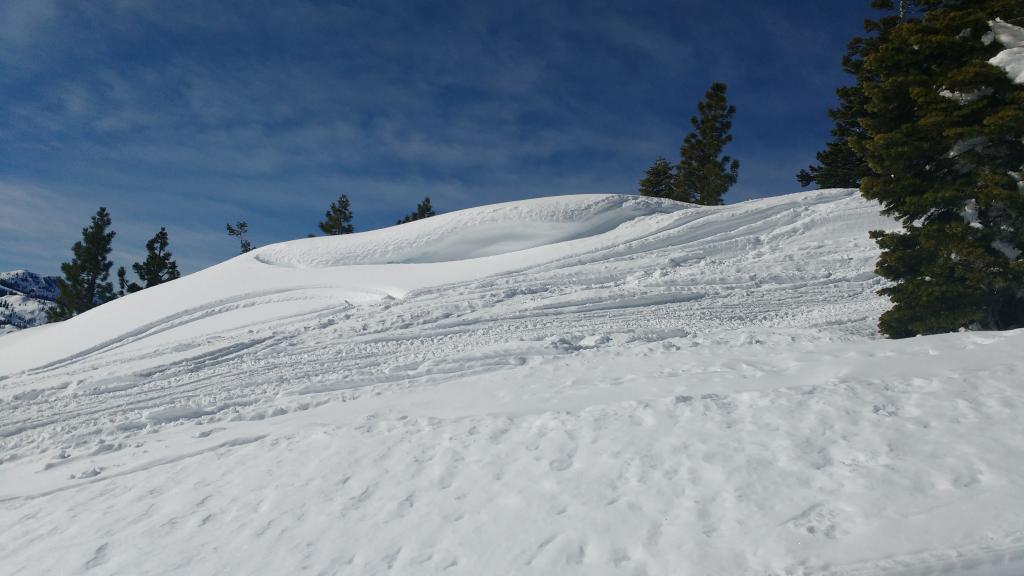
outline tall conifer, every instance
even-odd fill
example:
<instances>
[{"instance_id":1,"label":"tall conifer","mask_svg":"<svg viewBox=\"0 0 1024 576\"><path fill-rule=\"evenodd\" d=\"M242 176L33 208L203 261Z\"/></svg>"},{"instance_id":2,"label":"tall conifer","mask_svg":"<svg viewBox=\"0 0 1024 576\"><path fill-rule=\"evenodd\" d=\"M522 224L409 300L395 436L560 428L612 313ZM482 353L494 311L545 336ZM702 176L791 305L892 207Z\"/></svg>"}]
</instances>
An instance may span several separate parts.
<instances>
[{"instance_id":1,"label":"tall conifer","mask_svg":"<svg viewBox=\"0 0 1024 576\"><path fill-rule=\"evenodd\" d=\"M803 188L813 184L820 188L858 188L863 178L872 173L866 159L860 149L868 135L861 121L867 113L868 98L865 94L862 85L868 78L864 66L865 59L876 51L884 40L887 33L905 20L918 14L920 10L903 2L896 3L892 0L873 0L872 6L886 11L882 18L865 21L865 35L853 38L848 44L842 63L843 70L858 81L854 85L841 87L836 90L839 106L827 112L834 123L831 131L832 139L826 145L825 149L815 155L818 163L801 170L797 175L797 180Z\"/></svg>"},{"instance_id":2,"label":"tall conifer","mask_svg":"<svg viewBox=\"0 0 1024 576\"><path fill-rule=\"evenodd\" d=\"M397 221L396 224L402 224L430 217L435 216L436 214L433 208L429 197L425 197L423 201L417 205L416 211Z\"/></svg>"},{"instance_id":3,"label":"tall conifer","mask_svg":"<svg viewBox=\"0 0 1024 576\"><path fill-rule=\"evenodd\" d=\"M806 187L816 184L818 188L857 188L864 177L870 173L866 160L850 144L863 136L863 129L860 125L860 118L865 98L858 86L839 88L837 92L840 100L840 107L828 111L834 123L831 131L832 139L826 145L825 149L816 154L817 163L801 170L796 177L801 186Z\"/></svg>"},{"instance_id":4,"label":"tall conifer","mask_svg":"<svg viewBox=\"0 0 1024 576\"><path fill-rule=\"evenodd\" d=\"M154 237L146 242L147 257L142 263L136 262L131 267L143 284L127 281L125 268L121 267L118 271L118 281L121 294L134 292L161 284L181 277L172 253L167 250L169 243L169 236L165 228L161 227Z\"/></svg>"},{"instance_id":5,"label":"tall conifer","mask_svg":"<svg viewBox=\"0 0 1024 576\"><path fill-rule=\"evenodd\" d=\"M112 263L109 259L112 241L116 233L110 229L112 222L109 212L102 206L92 218L90 225L82 230L82 240L72 246L73 259L61 265L63 277L56 279L59 291L54 307L47 311L48 321L58 321L70 318L115 298L114 285L108 280Z\"/></svg>"},{"instance_id":6,"label":"tall conifer","mask_svg":"<svg viewBox=\"0 0 1024 576\"><path fill-rule=\"evenodd\" d=\"M639 195L644 196L667 198L675 198L674 182L675 178L671 164L664 157L658 157L654 163L646 170L644 178L639 182Z\"/></svg>"},{"instance_id":7,"label":"tall conifer","mask_svg":"<svg viewBox=\"0 0 1024 576\"><path fill-rule=\"evenodd\" d=\"M1002 47L992 40L989 21L1024 17L1024 6L1017 0L918 0L906 3L924 12L920 19L908 19L888 33L876 51L865 59L860 75L868 112L861 122L870 136L856 147L870 164L871 172L861 183L864 197L881 202L884 212L903 222L901 232L872 232L883 252L876 271L894 283L882 291L895 305L880 318L879 330L892 338L968 329L1004 329L1024 325L1024 198L1019 177L1024 167L1024 87L1011 83L1004 70L987 63Z\"/></svg>"},{"instance_id":8,"label":"tall conifer","mask_svg":"<svg viewBox=\"0 0 1024 576\"><path fill-rule=\"evenodd\" d=\"M325 220L319 223L319 227L322 232L327 235L336 235L349 234L353 232L354 228L352 224L352 214L348 197L343 194L336 201L331 203L329 209L325 214Z\"/></svg>"},{"instance_id":9,"label":"tall conifer","mask_svg":"<svg viewBox=\"0 0 1024 576\"><path fill-rule=\"evenodd\" d=\"M239 240L240 253L243 254L253 249L252 244L244 237L248 230L248 225L246 221L239 221L233 226L227 223L226 228L227 234L231 237L237 237Z\"/></svg>"},{"instance_id":10,"label":"tall conifer","mask_svg":"<svg viewBox=\"0 0 1024 576\"><path fill-rule=\"evenodd\" d=\"M723 154L723 149L733 138L730 132L736 108L727 103L725 83L715 82L708 90L703 101L698 104L698 115L691 118L692 132L686 136L680 150L680 162L678 166L674 187L677 200L708 205L722 204L722 197L738 179L739 161Z\"/></svg>"}]
</instances>

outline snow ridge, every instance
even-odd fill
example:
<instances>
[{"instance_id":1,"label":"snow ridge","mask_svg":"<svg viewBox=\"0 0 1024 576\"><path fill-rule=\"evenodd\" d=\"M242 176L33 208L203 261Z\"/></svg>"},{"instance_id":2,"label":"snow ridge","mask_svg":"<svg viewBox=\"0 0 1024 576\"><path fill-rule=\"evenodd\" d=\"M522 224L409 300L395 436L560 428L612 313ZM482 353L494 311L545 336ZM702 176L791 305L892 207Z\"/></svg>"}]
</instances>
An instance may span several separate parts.
<instances>
[{"instance_id":1,"label":"snow ridge","mask_svg":"<svg viewBox=\"0 0 1024 576\"><path fill-rule=\"evenodd\" d=\"M623 196L556 197L477 208L370 233L268 246L198 273L109 303L63 323L23 330L0 341L0 574L551 574L584 575L746 574L773 575L1020 574L1024 557L1024 457L1022 345L1024 332L956 334L895 342L878 340L874 324L887 303L875 293L884 283L872 273L878 250L866 232L897 227L854 190L825 190L711 208Z\"/></svg>"}]
</instances>

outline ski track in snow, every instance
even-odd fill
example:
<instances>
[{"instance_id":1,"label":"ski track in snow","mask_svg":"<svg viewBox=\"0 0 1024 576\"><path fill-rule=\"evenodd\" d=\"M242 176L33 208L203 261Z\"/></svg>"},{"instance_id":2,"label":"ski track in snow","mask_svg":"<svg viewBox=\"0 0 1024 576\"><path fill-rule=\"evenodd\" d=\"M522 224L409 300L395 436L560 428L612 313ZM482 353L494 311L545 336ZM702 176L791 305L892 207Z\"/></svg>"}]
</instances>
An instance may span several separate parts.
<instances>
[{"instance_id":1,"label":"ski track in snow","mask_svg":"<svg viewBox=\"0 0 1024 576\"><path fill-rule=\"evenodd\" d=\"M878 252L865 231L891 225L853 191L821 191L715 208L594 197L518 202L474 213L501 231L501 209L571 223L577 201L590 224L529 238L507 257L474 245L479 260L446 261L456 243L437 243L472 220L472 210L372 234L397 235L395 255L450 282L391 282L383 248L364 269L338 260L339 238L275 245L225 264L284 277L143 315L144 299L118 301L73 321L0 338L0 574L794 574L836 575L1018 574L1024 571L1024 470L1020 348L1024 332L950 335L897 342L878 341L874 326L886 302L874 294L882 282L871 273ZM121 323L89 344L61 343L105 314ZM183 293L216 277L217 268L180 280ZM31 339L53 339L55 352L29 352ZM139 294L153 303L176 283Z\"/></svg>"}]
</instances>

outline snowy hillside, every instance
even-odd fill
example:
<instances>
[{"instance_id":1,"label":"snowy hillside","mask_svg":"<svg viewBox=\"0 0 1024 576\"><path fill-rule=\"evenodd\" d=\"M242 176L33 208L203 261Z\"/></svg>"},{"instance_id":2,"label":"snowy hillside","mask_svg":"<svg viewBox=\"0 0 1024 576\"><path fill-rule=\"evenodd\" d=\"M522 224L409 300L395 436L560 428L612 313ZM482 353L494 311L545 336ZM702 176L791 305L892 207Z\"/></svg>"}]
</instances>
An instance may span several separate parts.
<instances>
[{"instance_id":1,"label":"snowy hillside","mask_svg":"<svg viewBox=\"0 0 1024 576\"><path fill-rule=\"evenodd\" d=\"M46 320L46 310L50 308L57 296L57 286L55 277L46 277L23 270L0 273L0 335L6 334L21 329L44 324Z\"/></svg>"},{"instance_id":2,"label":"snowy hillside","mask_svg":"<svg viewBox=\"0 0 1024 576\"><path fill-rule=\"evenodd\" d=\"M553 197L465 210L378 231L270 245L190 276L122 298L63 323L24 330L0 341L0 574L735 574L1020 574L1024 569L1024 445L1022 332L958 334L893 342L878 340L874 324L887 303L874 293L883 284L872 272L877 252L867 230L893 227L854 191L830 189L713 208L622 195Z\"/></svg>"}]
</instances>

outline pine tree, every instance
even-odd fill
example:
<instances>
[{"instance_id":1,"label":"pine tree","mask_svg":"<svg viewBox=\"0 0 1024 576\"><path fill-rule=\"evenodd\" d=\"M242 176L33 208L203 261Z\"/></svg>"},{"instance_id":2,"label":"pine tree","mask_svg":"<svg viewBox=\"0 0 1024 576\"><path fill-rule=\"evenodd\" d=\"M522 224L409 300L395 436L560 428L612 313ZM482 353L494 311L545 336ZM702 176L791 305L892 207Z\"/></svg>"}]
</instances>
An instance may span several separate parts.
<instances>
[{"instance_id":1,"label":"pine tree","mask_svg":"<svg viewBox=\"0 0 1024 576\"><path fill-rule=\"evenodd\" d=\"M730 132L736 108L727 103L725 83L715 82L708 90L703 101L698 104L698 116L692 117L690 121L694 131L687 135L680 149L680 162L678 166L674 186L677 200L708 205L722 204L722 197L738 179L739 161L722 155L724 147L733 139Z\"/></svg>"},{"instance_id":2,"label":"pine tree","mask_svg":"<svg viewBox=\"0 0 1024 576\"><path fill-rule=\"evenodd\" d=\"M425 197L423 201L417 205L416 211L397 221L396 224L402 224L430 217L435 216L436 214L433 208L429 197Z\"/></svg>"},{"instance_id":3,"label":"pine tree","mask_svg":"<svg viewBox=\"0 0 1024 576\"><path fill-rule=\"evenodd\" d=\"M815 155L818 163L800 171L797 175L798 183L805 188L815 183L818 188L858 188L863 178L872 173L866 159L858 150L858 146L868 136L860 121L867 113L868 100L860 83L865 75L863 67L865 58L875 52L887 33L908 16L907 7L901 1L896 14L890 14L878 20L868 20L865 24L866 36L856 37L849 42L842 63L843 70L859 81L856 85L840 87L836 92L840 103L838 108L830 109L828 113L833 122L831 132L832 140L827 143L825 149ZM889 0L872 2L876 7L890 11L896 9Z\"/></svg>"},{"instance_id":4,"label":"pine tree","mask_svg":"<svg viewBox=\"0 0 1024 576\"><path fill-rule=\"evenodd\" d=\"M1003 70L986 62L1002 48L988 37L989 22L997 17L1008 19L1024 17L1024 6L1017 0L918 0L908 3L924 13L920 19L908 19L888 33L876 52L865 59L861 78L869 112L861 122L870 136L858 147L873 171L861 182L864 197L881 202L884 212L903 222L902 231L871 233L883 251L876 271L894 283L882 291L895 305L879 319L880 332L894 338L967 329L1004 329L1024 325L1024 199L1019 181L1024 163L1024 87L1012 83Z\"/></svg>"},{"instance_id":5,"label":"pine tree","mask_svg":"<svg viewBox=\"0 0 1024 576\"><path fill-rule=\"evenodd\" d=\"M253 249L251 243L245 238L248 228L247 222L243 221L238 221L233 227L230 223L226 225L227 234L232 237L238 237L240 244L240 253L243 254Z\"/></svg>"},{"instance_id":6,"label":"pine tree","mask_svg":"<svg viewBox=\"0 0 1024 576\"><path fill-rule=\"evenodd\" d=\"M137 283L127 279L127 270L122 266L120 266L117 271L118 285L118 296L122 297L129 293L133 293L141 290L144 288Z\"/></svg>"},{"instance_id":7,"label":"pine tree","mask_svg":"<svg viewBox=\"0 0 1024 576\"><path fill-rule=\"evenodd\" d=\"M72 246L73 259L61 265L61 271L65 277L57 279L58 293L55 306L47 311L48 321L59 321L68 319L99 305L115 299L114 285L109 281L109 273L112 266L109 256L115 232L109 229L113 222L105 207L100 207L96 214L92 217L90 225L82 230L82 240Z\"/></svg>"},{"instance_id":8,"label":"pine tree","mask_svg":"<svg viewBox=\"0 0 1024 576\"><path fill-rule=\"evenodd\" d=\"M347 196L343 194L336 201L331 204L329 209L325 214L325 220L318 225L323 234L332 235L351 234L354 230L352 223L352 213L350 207L350 202Z\"/></svg>"},{"instance_id":9,"label":"pine tree","mask_svg":"<svg viewBox=\"0 0 1024 576\"><path fill-rule=\"evenodd\" d=\"M142 263L135 262L132 266L133 270L143 283L143 285L127 281L125 269L121 266L118 270L118 281L121 295L132 293L176 279L180 277L180 272L171 252L167 250L169 243L169 237L165 228L161 227L160 231L146 243L147 257Z\"/></svg>"},{"instance_id":10,"label":"pine tree","mask_svg":"<svg viewBox=\"0 0 1024 576\"><path fill-rule=\"evenodd\" d=\"M854 149L852 142L864 138L864 131L859 122L865 112L866 98L861 88L856 85L837 89L837 95L840 101L839 107L828 111L834 123L831 133L832 137L824 150L815 154L818 164L807 167L797 174L797 180L802 187L807 187L815 183L818 188L858 188L862 179L869 174L870 170L864 157ZM852 65L849 54L844 61L844 69L851 71L859 62ZM854 46L851 42L851 52Z\"/></svg>"},{"instance_id":11,"label":"pine tree","mask_svg":"<svg viewBox=\"0 0 1024 576\"><path fill-rule=\"evenodd\" d=\"M639 182L639 195L644 196L667 198L675 198L674 180L673 169L669 162L663 157L658 157L654 163L646 170L645 177Z\"/></svg>"},{"instance_id":12,"label":"pine tree","mask_svg":"<svg viewBox=\"0 0 1024 576\"><path fill-rule=\"evenodd\" d=\"M173 258L173 254L167 249L169 245L169 237L166 228L162 227L146 244L147 256L145 262L133 264L133 271L143 280L145 289L179 278L180 273L176 262Z\"/></svg>"}]
</instances>

